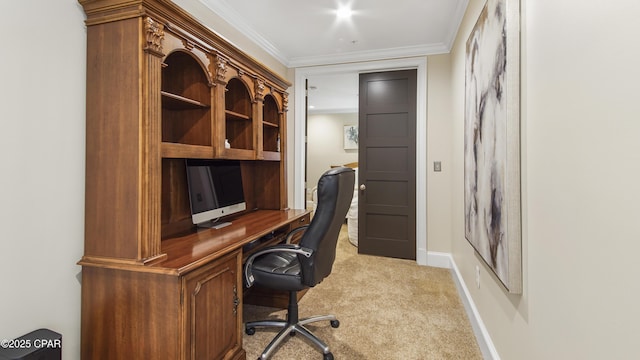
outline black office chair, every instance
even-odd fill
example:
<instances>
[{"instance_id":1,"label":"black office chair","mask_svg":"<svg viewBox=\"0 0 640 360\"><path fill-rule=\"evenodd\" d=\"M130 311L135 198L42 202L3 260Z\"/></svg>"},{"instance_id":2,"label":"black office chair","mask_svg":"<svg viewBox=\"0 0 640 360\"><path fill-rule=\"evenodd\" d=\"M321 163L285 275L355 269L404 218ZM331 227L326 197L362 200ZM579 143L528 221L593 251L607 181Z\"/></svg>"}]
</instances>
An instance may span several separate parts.
<instances>
[{"instance_id":1,"label":"black office chair","mask_svg":"<svg viewBox=\"0 0 640 360\"><path fill-rule=\"evenodd\" d=\"M329 170L322 175L318 183L318 204L313 219L307 227L296 229L289 234L288 239L295 233L305 230L298 244L282 244L269 247L257 252L248 258L245 265L245 278L248 287L256 283L264 287L289 292L287 320L268 320L245 323L245 333L253 336L256 327L279 327L283 328L264 350L259 359L268 359L276 348L289 335L301 334L322 350L325 360L332 360L333 356L327 345L308 330L304 325L314 322L328 320L333 328L339 327L339 322L334 315L317 316L300 320L298 314L297 292L315 286L330 274L335 259L338 236L352 198L355 179L354 169L340 167Z\"/></svg>"}]
</instances>

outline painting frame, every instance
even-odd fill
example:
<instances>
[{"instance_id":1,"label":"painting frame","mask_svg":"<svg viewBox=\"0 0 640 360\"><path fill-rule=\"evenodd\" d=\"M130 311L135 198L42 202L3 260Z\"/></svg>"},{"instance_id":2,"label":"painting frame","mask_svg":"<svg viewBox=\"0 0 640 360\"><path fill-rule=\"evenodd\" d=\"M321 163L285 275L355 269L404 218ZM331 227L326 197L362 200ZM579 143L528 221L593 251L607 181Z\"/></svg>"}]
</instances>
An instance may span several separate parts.
<instances>
[{"instance_id":1,"label":"painting frame","mask_svg":"<svg viewBox=\"0 0 640 360\"><path fill-rule=\"evenodd\" d=\"M522 294L522 244L520 142L520 7L519 0L487 0L468 38L465 48L464 184L465 237L480 258L486 263L509 293Z\"/></svg>"},{"instance_id":2,"label":"painting frame","mask_svg":"<svg viewBox=\"0 0 640 360\"><path fill-rule=\"evenodd\" d=\"M353 125L344 125L343 129L344 141L344 150L354 150L358 149L358 145L359 141L358 140L359 132L358 125L357 124Z\"/></svg>"}]
</instances>

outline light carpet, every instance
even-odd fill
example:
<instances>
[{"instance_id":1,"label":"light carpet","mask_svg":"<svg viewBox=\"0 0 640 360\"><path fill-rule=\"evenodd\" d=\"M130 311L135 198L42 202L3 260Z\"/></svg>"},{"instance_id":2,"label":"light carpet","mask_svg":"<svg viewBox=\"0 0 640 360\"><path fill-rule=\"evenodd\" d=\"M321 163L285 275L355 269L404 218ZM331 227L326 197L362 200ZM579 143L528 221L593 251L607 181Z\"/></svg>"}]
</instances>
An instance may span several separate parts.
<instances>
[{"instance_id":1,"label":"light carpet","mask_svg":"<svg viewBox=\"0 0 640 360\"><path fill-rule=\"evenodd\" d=\"M319 322L307 325L309 329L327 343L336 359L400 359L404 360L441 359L483 359L449 270L416 265L415 261L357 254L357 248L349 243L345 225L338 243L337 255L332 273L321 283L308 291L299 303L300 318L317 315L335 314L340 322L340 328L332 328L328 322ZM323 359L321 352L301 336L297 335L287 339L277 350L271 360ZM247 353L247 359L257 359L279 330L258 328L254 336L243 335L243 346ZM272 318L285 319L286 310L245 304L243 309L244 322Z\"/></svg>"}]
</instances>

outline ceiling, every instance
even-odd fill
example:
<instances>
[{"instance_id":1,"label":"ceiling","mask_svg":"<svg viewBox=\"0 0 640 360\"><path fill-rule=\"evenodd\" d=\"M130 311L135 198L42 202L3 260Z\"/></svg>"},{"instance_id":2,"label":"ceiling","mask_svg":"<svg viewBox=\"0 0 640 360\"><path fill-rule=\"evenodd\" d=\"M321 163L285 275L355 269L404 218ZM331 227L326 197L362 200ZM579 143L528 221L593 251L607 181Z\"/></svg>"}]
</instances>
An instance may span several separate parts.
<instances>
[{"instance_id":1,"label":"ceiling","mask_svg":"<svg viewBox=\"0 0 640 360\"><path fill-rule=\"evenodd\" d=\"M469 0L258 0L198 0L286 66L291 68L378 60L446 53L450 50ZM308 78L311 89L309 93L310 104L316 107L309 112L346 112L357 108L357 73ZM351 18L339 18L336 11L343 6L350 6Z\"/></svg>"}]
</instances>

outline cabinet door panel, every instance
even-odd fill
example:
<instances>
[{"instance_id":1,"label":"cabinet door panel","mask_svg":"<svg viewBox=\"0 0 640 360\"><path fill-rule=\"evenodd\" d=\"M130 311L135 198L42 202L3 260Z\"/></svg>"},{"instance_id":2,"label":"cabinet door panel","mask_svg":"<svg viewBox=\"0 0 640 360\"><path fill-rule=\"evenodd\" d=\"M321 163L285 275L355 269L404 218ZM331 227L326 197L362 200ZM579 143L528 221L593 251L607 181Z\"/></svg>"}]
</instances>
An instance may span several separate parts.
<instances>
[{"instance_id":1,"label":"cabinet door panel","mask_svg":"<svg viewBox=\"0 0 640 360\"><path fill-rule=\"evenodd\" d=\"M186 330L186 339L189 339L187 359L225 359L240 349L239 325L241 324L241 317L239 303L241 289L238 285L239 253L234 253L232 257L227 257L187 275L185 279L186 287L186 300L185 305L187 325Z\"/></svg>"}]
</instances>

